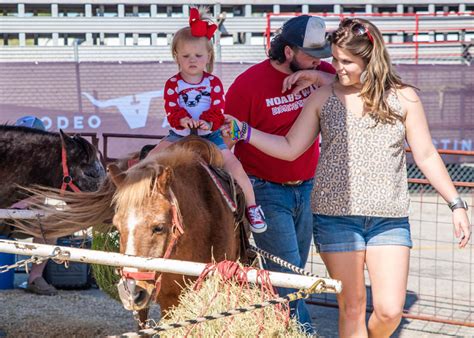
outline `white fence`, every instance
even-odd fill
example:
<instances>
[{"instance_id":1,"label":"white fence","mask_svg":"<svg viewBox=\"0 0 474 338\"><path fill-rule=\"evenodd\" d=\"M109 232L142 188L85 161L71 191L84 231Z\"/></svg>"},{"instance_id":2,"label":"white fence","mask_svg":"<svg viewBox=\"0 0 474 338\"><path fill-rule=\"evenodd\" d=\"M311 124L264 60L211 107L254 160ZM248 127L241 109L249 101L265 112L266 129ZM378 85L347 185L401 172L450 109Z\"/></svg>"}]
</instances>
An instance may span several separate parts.
<instances>
[{"instance_id":1,"label":"white fence","mask_svg":"<svg viewBox=\"0 0 474 338\"><path fill-rule=\"evenodd\" d=\"M207 264L159 258L141 257L101 251L69 247L53 246L44 244L30 243L25 243L14 241L4 240L0 240L0 252L15 254L32 256L34 255L46 257L56 253L62 253L58 259L83 263L100 264L119 267L129 267L151 271L159 271L165 273L178 273L190 276L200 276ZM273 285L279 287L302 289L308 289L319 280L323 281L328 292L333 292L338 293L342 290L342 286L339 281L327 278L312 277L285 273L269 272L269 277ZM261 283L262 279L257 276L257 270L249 270L247 277L249 282L254 283Z\"/></svg>"}]
</instances>

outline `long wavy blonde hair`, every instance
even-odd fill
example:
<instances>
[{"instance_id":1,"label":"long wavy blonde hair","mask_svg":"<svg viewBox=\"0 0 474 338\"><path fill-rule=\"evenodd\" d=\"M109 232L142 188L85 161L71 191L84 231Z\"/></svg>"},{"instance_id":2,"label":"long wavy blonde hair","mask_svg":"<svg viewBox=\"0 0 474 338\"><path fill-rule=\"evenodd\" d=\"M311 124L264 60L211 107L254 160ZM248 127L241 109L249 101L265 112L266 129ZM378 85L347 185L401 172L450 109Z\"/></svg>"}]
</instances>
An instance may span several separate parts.
<instances>
[{"instance_id":1,"label":"long wavy blonde hair","mask_svg":"<svg viewBox=\"0 0 474 338\"><path fill-rule=\"evenodd\" d=\"M403 122L404 117L392 109L388 103L388 94L395 89L409 86L413 86L404 83L396 73L393 67L381 33L377 27L367 20L358 18L351 18L342 20L337 30L332 33L331 38L331 42L337 46L348 51L353 55L361 57L364 61L366 65L364 80L360 95L369 114L378 122L394 124L398 119Z\"/></svg>"}]
</instances>

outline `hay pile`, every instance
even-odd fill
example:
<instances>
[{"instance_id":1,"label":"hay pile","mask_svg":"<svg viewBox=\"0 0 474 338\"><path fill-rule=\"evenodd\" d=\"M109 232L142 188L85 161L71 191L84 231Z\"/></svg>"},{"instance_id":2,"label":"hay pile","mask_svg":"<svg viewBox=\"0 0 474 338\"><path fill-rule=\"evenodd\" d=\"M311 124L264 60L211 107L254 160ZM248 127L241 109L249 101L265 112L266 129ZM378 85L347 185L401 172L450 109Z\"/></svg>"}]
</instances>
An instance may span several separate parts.
<instances>
[{"instance_id":1,"label":"hay pile","mask_svg":"<svg viewBox=\"0 0 474 338\"><path fill-rule=\"evenodd\" d=\"M111 266L106 265L92 264L92 272L98 286L103 291L113 299L120 301L117 288L117 284L120 278L116 272L116 268ZM92 249L110 252L119 252L119 241L120 239L119 232L115 230L112 230L104 232L95 231L93 235L92 245Z\"/></svg>"},{"instance_id":2,"label":"hay pile","mask_svg":"<svg viewBox=\"0 0 474 338\"><path fill-rule=\"evenodd\" d=\"M260 286L250 284L243 286L233 280L224 281L219 275L210 275L204 281L198 291L194 290L194 284L186 286L180 297L180 305L171 309L157 325L170 324L207 315L213 315L240 307L245 307L273 298L261 290ZM179 337L183 336L200 337L232 337L239 336L282 337L307 337L301 326L294 318L288 318L288 310L286 306L269 306L262 309L251 311L245 313L192 325L186 327L159 332L161 337Z\"/></svg>"},{"instance_id":3,"label":"hay pile","mask_svg":"<svg viewBox=\"0 0 474 338\"><path fill-rule=\"evenodd\" d=\"M183 286L183 291L180 297L180 305L171 309L165 317L158 323L150 322L151 326L158 325L171 324L208 315L213 315L233 309L261 303L275 297L260 289L262 288L258 285L247 284L241 285L233 279L224 279L218 274L211 274L204 279L198 291L195 290L195 283ZM288 309L285 303L279 306L271 306L237 315L218 319L184 327L160 332L160 337L179 337L183 336L198 337L222 336L226 337L243 336L282 337L307 337L299 323L294 319L288 317ZM116 285L119 279L114 267L93 264L93 273L98 286L113 299L119 300ZM92 249L115 252L119 252L119 234L116 230L106 232L95 232L93 236Z\"/></svg>"}]
</instances>

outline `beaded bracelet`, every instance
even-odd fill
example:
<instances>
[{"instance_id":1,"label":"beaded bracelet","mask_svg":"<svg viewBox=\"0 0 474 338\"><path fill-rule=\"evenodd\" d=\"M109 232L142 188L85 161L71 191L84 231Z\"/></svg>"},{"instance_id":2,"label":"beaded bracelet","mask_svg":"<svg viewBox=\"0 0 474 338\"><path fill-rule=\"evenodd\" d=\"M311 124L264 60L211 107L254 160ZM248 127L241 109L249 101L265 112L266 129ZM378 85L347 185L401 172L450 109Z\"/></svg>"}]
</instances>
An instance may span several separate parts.
<instances>
[{"instance_id":1,"label":"beaded bracelet","mask_svg":"<svg viewBox=\"0 0 474 338\"><path fill-rule=\"evenodd\" d=\"M242 128L240 132L239 139L241 140L245 140L247 136L248 128L248 124L246 122L242 122Z\"/></svg>"}]
</instances>

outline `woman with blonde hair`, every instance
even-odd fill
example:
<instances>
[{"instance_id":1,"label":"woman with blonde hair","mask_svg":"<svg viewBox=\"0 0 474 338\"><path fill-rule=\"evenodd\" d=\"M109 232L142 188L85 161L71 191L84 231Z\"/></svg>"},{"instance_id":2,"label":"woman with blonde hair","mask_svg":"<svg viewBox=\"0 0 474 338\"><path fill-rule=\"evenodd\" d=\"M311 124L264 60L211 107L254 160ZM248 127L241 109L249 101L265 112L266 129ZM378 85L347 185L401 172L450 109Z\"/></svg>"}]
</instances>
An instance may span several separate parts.
<instances>
[{"instance_id":1,"label":"woman with blonde hair","mask_svg":"<svg viewBox=\"0 0 474 338\"><path fill-rule=\"evenodd\" d=\"M317 89L306 101L302 112L286 136L267 135L236 120L238 126L247 131L240 137L269 155L291 161L304 152L321 132L322 137L321 154L316 173L313 193L314 211L314 241L331 277L343 281L343 291L337 296L339 307L339 332L341 337L389 337L400 323L405 299L409 266L410 249L412 244L408 219L409 200L406 167L405 140L410 145L415 162L433 186L447 202L452 211L455 235L460 238L459 246L463 248L468 243L471 233L466 204L459 196L437 151L433 146L422 104L413 87L403 82L393 69L380 31L368 20L352 18L343 20L331 36L333 65L337 72L335 82ZM308 84L320 81L321 77L314 70L290 75L286 82L287 89L296 83L295 91ZM371 283L374 309L367 324L365 320L366 296L364 266L367 266Z\"/></svg>"}]
</instances>

